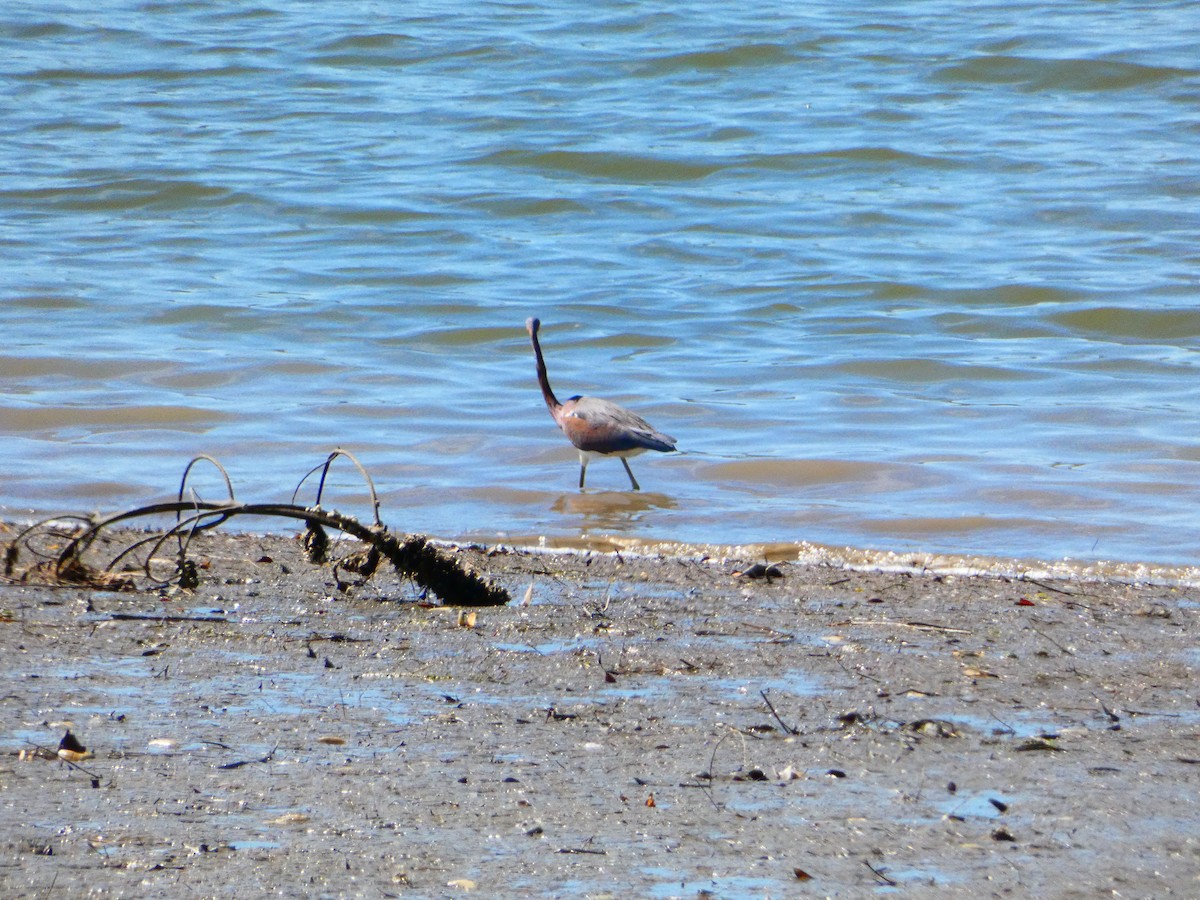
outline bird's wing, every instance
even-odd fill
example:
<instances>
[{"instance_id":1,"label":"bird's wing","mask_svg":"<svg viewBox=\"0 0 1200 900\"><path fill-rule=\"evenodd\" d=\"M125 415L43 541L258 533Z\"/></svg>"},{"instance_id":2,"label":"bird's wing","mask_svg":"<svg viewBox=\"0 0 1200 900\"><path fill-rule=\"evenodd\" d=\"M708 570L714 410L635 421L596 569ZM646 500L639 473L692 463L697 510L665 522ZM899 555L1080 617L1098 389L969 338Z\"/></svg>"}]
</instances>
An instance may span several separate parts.
<instances>
[{"instance_id":1,"label":"bird's wing","mask_svg":"<svg viewBox=\"0 0 1200 900\"><path fill-rule=\"evenodd\" d=\"M640 448L668 452L675 449L675 439L655 429L641 417L610 401L591 397L578 397L564 405L563 427L576 447L582 450L603 453L616 453Z\"/></svg>"}]
</instances>

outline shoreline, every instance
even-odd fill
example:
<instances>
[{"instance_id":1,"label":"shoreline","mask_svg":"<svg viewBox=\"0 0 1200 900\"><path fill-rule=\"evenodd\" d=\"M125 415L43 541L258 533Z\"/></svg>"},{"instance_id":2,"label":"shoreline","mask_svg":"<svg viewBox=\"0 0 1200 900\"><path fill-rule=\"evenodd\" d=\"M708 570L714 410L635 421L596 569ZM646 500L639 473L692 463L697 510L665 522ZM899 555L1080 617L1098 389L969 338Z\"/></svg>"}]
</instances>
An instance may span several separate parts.
<instances>
[{"instance_id":1,"label":"shoreline","mask_svg":"<svg viewBox=\"0 0 1200 900\"><path fill-rule=\"evenodd\" d=\"M1002 577L1028 581L1061 579L1082 582L1106 582L1199 588L1200 565L1118 560L1064 558L1059 560L915 550L892 550L829 545L806 541L781 541L740 544L684 542L612 535L575 537L560 535L474 533L463 536L422 535L438 548L466 548L476 546L551 553L614 553L626 556L745 560L803 565L826 565L858 572ZM69 515L15 516L0 510L0 541L6 532L39 523L76 521ZM225 534L252 537L292 535L297 529L285 527L270 530L222 529Z\"/></svg>"},{"instance_id":2,"label":"shoreline","mask_svg":"<svg viewBox=\"0 0 1200 900\"><path fill-rule=\"evenodd\" d=\"M803 565L826 565L858 572L1002 577L1023 580L1061 580L1200 587L1200 566L1105 560L1052 560L915 551L876 550L824 545L811 542L765 542L746 544L690 543L609 536L580 539L547 536L489 537L466 539L435 538L435 544L448 547L480 546L510 548L517 551L556 553L617 553L625 556L746 560Z\"/></svg>"}]
</instances>

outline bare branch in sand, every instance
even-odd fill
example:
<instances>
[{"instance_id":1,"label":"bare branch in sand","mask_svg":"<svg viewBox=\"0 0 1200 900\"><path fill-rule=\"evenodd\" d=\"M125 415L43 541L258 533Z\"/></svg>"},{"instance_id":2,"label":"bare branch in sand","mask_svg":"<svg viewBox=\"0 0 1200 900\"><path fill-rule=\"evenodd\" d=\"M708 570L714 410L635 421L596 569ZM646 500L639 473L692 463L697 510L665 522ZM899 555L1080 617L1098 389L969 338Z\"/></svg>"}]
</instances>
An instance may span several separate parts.
<instances>
[{"instance_id":1,"label":"bare branch in sand","mask_svg":"<svg viewBox=\"0 0 1200 900\"><path fill-rule=\"evenodd\" d=\"M340 448L302 478L301 484L317 470L321 472L316 504L307 508L294 503L241 503L235 499L231 481L221 464L207 455L194 458L185 469L176 500L145 505L101 518L70 517L40 522L19 533L5 553L5 576L27 582L80 585L107 590L137 590L139 578L158 588L171 584L191 590L199 584L200 569L187 553L193 536L241 516L294 519L306 525L305 545L311 562L326 563L330 542L326 529L350 535L363 543L365 548L333 564L339 586L346 586L336 574L339 569L355 573L364 581L372 576L385 558L397 572L451 605L478 606L504 605L510 601L507 591L482 577L419 535L390 533L379 517L379 501L369 474L353 455ZM352 516L320 508L329 466L341 456L351 460L363 476L369 491L375 523L366 526ZM101 567L91 565L83 559L105 533L124 522L173 514L175 524L121 548ZM186 496L188 477L198 462L209 462L219 470L228 489L229 499L216 502ZM159 555L167 541L177 541L173 571L167 578L157 577L151 567L164 561ZM19 575L16 565L23 549L39 560ZM139 566L130 565L129 560L145 553ZM68 530L64 523L75 523L76 527Z\"/></svg>"}]
</instances>

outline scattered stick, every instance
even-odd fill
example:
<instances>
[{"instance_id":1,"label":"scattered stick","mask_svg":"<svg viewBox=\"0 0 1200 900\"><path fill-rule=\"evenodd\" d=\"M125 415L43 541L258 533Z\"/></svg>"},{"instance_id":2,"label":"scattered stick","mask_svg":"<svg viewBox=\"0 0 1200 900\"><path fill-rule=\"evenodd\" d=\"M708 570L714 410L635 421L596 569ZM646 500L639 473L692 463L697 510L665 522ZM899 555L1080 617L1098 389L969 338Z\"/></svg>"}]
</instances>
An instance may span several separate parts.
<instances>
[{"instance_id":1,"label":"scattered stick","mask_svg":"<svg viewBox=\"0 0 1200 900\"><path fill-rule=\"evenodd\" d=\"M836 624L861 627L866 626L880 627L907 628L916 630L958 634L972 634L970 630L935 624L920 622L901 622L885 620L851 620Z\"/></svg>"},{"instance_id":2,"label":"scattered stick","mask_svg":"<svg viewBox=\"0 0 1200 900\"><path fill-rule=\"evenodd\" d=\"M1067 656L1075 656L1074 651L1050 637L1036 627L1029 625L1028 627L1036 634L1055 646Z\"/></svg>"},{"instance_id":3,"label":"scattered stick","mask_svg":"<svg viewBox=\"0 0 1200 900\"><path fill-rule=\"evenodd\" d=\"M1077 596L1076 592L1058 588L1036 579L1026 578L1025 581L1036 586L1048 591L1061 594L1068 596Z\"/></svg>"},{"instance_id":4,"label":"scattered stick","mask_svg":"<svg viewBox=\"0 0 1200 900\"><path fill-rule=\"evenodd\" d=\"M1124 710L1131 716L1151 716L1173 718L1182 718L1183 714L1155 711L1149 711L1129 709Z\"/></svg>"},{"instance_id":5,"label":"scattered stick","mask_svg":"<svg viewBox=\"0 0 1200 900\"><path fill-rule=\"evenodd\" d=\"M786 733L793 735L798 734L798 731L785 723L779 715L769 699L765 690L760 690L760 694L772 714Z\"/></svg>"},{"instance_id":6,"label":"scattered stick","mask_svg":"<svg viewBox=\"0 0 1200 900\"><path fill-rule=\"evenodd\" d=\"M845 664L839 656L831 654L825 654L835 661L840 668L848 675L854 675L877 683L881 683L881 679L861 671L861 666L857 666L852 670Z\"/></svg>"},{"instance_id":7,"label":"scattered stick","mask_svg":"<svg viewBox=\"0 0 1200 900\"><path fill-rule=\"evenodd\" d=\"M1107 706L1101 697L1093 691L1092 694L1101 708L1105 716L1113 723L1118 723L1120 720L1120 716Z\"/></svg>"},{"instance_id":8,"label":"scattered stick","mask_svg":"<svg viewBox=\"0 0 1200 900\"><path fill-rule=\"evenodd\" d=\"M795 640L795 635L769 626L762 625L751 622L743 621L739 623L740 627L744 628L750 631L757 632L770 637L772 643L789 643Z\"/></svg>"},{"instance_id":9,"label":"scattered stick","mask_svg":"<svg viewBox=\"0 0 1200 900\"><path fill-rule=\"evenodd\" d=\"M228 618L220 616L157 615L147 614L113 613L108 616L109 621L143 621L161 623L197 622L202 623L228 623Z\"/></svg>"},{"instance_id":10,"label":"scattered stick","mask_svg":"<svg viewBox=\"0 0 1200 900\"><path fill-rule=\"evenodd\" d=\"M731 727L717 742L710 758L707 782L707 794L711 804L717 811L724 811L724 806L716 802L713 790L713 785L715 781L714 769L716 756L720 747L731 734L736 734L742 739L743 755L743 765L746 760L746 747L745 734Z\"/></svg>"},{"instance_id":11,"label":"scattered stick","mask_svg":"<svg viewBox=\"0 0 1200 900\"><path fill-rule=\"evenodd\" d=\"M34 742L26 740L26 743L35 748L37 758L56 761L66 764L72 769L80 771L91 779L91 786L98 789L100 785L100 776L84 767L61 753L47 748ZM90 757L94 754L87 753L84 757Z\"/></svg>"},{"instance_id":12,"label":"scattered stick","mask_svg":"<svg viewBox=\"0 0 1200 900\"><path fill-rule=\"evenodd\" d=\"M1003 729L1002 734L1015 735L1016 731L1012 726L996 715L994 711L989 710L990 717L1000 724Z\"/></svg>"},{"instance_id":13,"label":"scattered stick","mask_svg":"<svg viewBox=\"0 0 1200 900\"><path fill-rule=\"evenodd\" d=\"M867 861L863 859L863 863L881 883L887 886L898 886L898 882L889 878L880 870L873 866Z\"/></svg>"},{"instance_id":14,"label":"scattered stick","mask_svg":"<svg viewBox=\"0 0 1200 900\"><path fill-rule=\"evenodd\" d=\"M257 763L267 763L272 760L279 745L275 745L270 752L260 759L241 760L216 766L216 768L222 770L231 770L239 768L246 765Z\"/></svg>"}]
</instances>

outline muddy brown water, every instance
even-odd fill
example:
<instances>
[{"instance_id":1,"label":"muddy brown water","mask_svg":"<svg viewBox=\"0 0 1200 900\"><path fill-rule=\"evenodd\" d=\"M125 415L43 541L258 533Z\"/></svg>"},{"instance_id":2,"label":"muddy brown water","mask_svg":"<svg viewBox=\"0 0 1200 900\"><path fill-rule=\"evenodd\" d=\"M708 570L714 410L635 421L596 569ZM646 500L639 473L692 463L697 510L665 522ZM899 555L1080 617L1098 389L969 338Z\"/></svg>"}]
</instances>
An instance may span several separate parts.
<instances>
[{"instance_id":1,"label":"muddy brown water","mask_svg":"<svg viewBox=\"0 0 1200 900\"><path fill-rule=\"evenodd\" d=\"M413 585L385 574L348 593L336 591L328 570L309 566L291 538L214 535L198 547L203 581L197 590L129 593L2 583L0 641L5 661L0 707L0 896L646 897L933 896L1194 896L1200 889L1200 715L1196 683L1198 591L1187 587L863 571L785 564L778 580L734 577L754 560L457 549L509 589L514 603L474 613L424 605ZM51 756L67 728L95 755L74 766Z\"/></svg>"}]
</instances>

